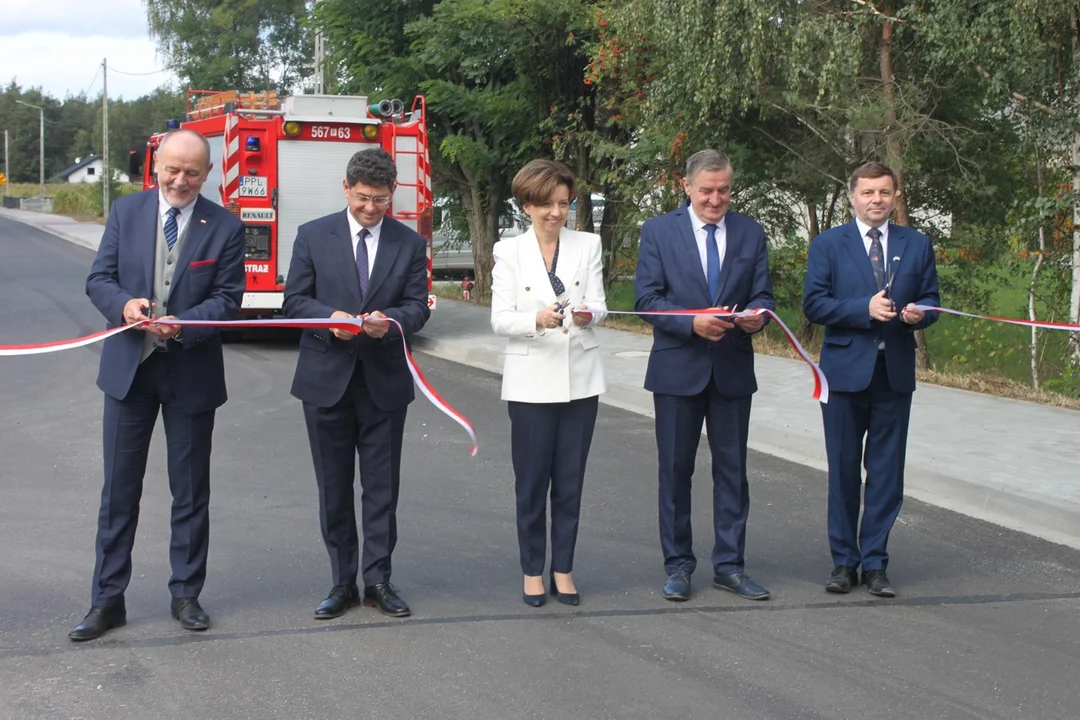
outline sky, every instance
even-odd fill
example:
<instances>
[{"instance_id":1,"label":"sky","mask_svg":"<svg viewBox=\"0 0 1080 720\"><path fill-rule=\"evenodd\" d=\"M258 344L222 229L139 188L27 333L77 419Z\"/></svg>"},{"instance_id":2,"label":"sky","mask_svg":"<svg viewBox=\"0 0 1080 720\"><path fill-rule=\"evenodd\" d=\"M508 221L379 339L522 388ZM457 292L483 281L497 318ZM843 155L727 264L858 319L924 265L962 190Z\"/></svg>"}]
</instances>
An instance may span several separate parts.
<instances>
[{"instance_id":1,"label":"sky","mask_svg":"<svg viewBox=\"0 0 1080 720\"><path fill-rule=\"evenodd\" d=\"M135 99L165 84L176 85L176 78L170 71L163 71L163 64L148 33L146 13L141 0L0 0L0 85L5 87L14 79L24 90L36 87L57 99L84 92L91 98L97 98L102 89L102 59L109 61L108 90L110 98Z\"/></svg>"}]
</instances>

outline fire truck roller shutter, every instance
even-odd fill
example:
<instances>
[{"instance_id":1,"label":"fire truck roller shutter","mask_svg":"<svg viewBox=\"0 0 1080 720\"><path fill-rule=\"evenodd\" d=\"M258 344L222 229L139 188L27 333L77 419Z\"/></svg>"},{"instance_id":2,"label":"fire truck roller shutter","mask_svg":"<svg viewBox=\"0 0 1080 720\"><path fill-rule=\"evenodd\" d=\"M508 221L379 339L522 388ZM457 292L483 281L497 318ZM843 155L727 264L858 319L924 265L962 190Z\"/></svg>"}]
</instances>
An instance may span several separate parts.
<instances>
[{"instance_id":1,"label":"fire truck roller shutter","mask_svg":"<svg viewBox=\"0 0 1080 720\"><path fill-rule=\"evenodd\" d=\"M335 142L282 139L278 144L278 233L276 262L278 275L286 280L298 227L302 224L325 215L344 210L346 206L342 185L349 160L356 151L376 147L378 143Z\"/></svg>"}]
</instances>

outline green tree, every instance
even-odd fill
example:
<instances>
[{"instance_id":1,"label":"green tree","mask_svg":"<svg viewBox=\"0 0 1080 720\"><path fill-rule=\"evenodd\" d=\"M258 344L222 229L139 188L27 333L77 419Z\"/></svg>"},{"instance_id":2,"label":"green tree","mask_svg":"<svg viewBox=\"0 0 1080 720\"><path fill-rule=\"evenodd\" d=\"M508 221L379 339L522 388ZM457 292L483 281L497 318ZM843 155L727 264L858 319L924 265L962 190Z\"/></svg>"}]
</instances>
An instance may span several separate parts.
<instances>
[{"instance_id":1,"label":"green tree","mask_svg":"<svg viewBox=\"0 0 1080 720\"><path fill-rule=\"evenodd\" d=\"M180 77L182 84L192 88L249 90L272 89L285 92L296 90L310 73L313 44L305 21L312 3L307 0L144 0L151 34L155 37L169 67ZM371 12L368 4L364 13Z\"/></svg>"},{"instance_id":2,"label":"green tree","mask_svg":"<svg viewBox=\"0 0 1080 720\"><path fill-rule=\"evenodd\" d=\"M478 296L489 293L493 243L498 239L499 219L506 211L511 180L524 161L553 153L550 139L544 140L542 122L550 116L552 106L576 107L576 99L584 85L580 69L576 76L568 70L577 51L572 32L586 25L585 4L543 2L539 0L447 0L390 0L381 13L363 12L359 0L322 0L316 7L316 25L323 31L337 77L332 84L341 91L372 96L406 97L418 91L427 96L433 167L441 191L461 200L474 254ZM586 60L579 54L579 69Z\"/></svg>"}]
</instances>

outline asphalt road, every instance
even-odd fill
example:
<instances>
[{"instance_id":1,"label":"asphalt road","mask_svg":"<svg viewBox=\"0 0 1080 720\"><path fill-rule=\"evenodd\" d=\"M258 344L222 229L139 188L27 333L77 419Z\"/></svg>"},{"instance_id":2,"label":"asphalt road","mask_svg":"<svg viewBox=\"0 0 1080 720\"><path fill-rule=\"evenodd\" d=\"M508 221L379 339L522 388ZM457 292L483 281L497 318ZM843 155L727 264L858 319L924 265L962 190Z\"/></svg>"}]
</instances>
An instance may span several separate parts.
<instances>
[{"instance_id":1,"label":"asphalt road","mask_svg":"<svg viewBox=\"0 0 1080 720\"><path fill-rule=\"evenodd\" d=\"M750 603L711 588L708 565L711 489L702 481L695 490L695 523L702 566L688 604L664 602L655 515L654 447L650 420L602 405L587 481L575 574L584 602L576 609L551 602L535 611L520 601L506 413L494 375L417 355L424 372L445 398L474 421L481 438L480 455L470 459L466 435L420 397L409 413L394 581L414 610L413 618L395 621L361 608L337 620L317 623L310 613L330 588L328 563L318 532L316 492L299 404L288 393L295 353L288 337L227 346L230 401L217 415L209 579L202 600L214 623L207 634L186 633L168 616L168 495L160 428L148 471L132 581L127 596L129 624L98 641L76 646L65 635L87 610L100 473L100 394L93 385L99 356L95 347L29 358L0 358L0 718L739 718L1080 718L1080 553L910 500L893 534L891 577L901 593L895 600L829 596L821 588L829 569L824 527L825 475L767 456L752 454L748 570L775 595L768 603ZM0 218L0 345L70 337L100 329L101 320L82 292L91 253Z\"/></svg>"}]
</instances>

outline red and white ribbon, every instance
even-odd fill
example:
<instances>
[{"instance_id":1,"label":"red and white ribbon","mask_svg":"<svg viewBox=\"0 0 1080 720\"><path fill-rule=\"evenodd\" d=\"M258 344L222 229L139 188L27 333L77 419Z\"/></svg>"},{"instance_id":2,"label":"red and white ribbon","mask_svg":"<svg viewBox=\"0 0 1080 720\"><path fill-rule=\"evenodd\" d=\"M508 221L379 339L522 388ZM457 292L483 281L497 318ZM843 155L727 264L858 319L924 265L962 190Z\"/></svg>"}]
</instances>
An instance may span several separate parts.
<instances>
[{"instance_id":1,"label":"red and white ribbon","mask_svg":"<svg viewBox=\"0 0 1080 720\"><path fill-rule=\"evenodd\" d=\"M764 314L769 316L779 326L791 346L800 357L811 369L814 380L814 389L812 397L823 403L828 403L829 389L827 380L822 370L797 339L794 333L787 327L776 313L766 308L758 308L741 311L718 311L712 308L707 309L688 309L649 311L621 311L609 310L606 314L613 315L664 316L709 316L727 319L734 319Z\"/></svg>"},{"instance_id":2,"label":"red and white ribbon","mask_svg":"<svg viewBox=\"0 0 1080 720\"><path fill-rule=\"evenodd\" d=\"M974 314L942 307L922 305L914 305L913 307L924 312L934 312L976 319L980 319L1021 326L1052 330L1062 330L1072 332L1080 332L1080 325L1064 323L1056 323Z\"/></svg>"},{"instance_id":3,"label":"red and white ribbon","mask_svg":"<svg viewBox=\"0 0 1080 720\"><path fill-rule=\"evenodd\" d=\"M5 356L35 355L55 352L83 347L103 340L131 329L144 323L138 323L131 325L126 325L80 337L68 340L34 344L12 345L0 345L0 357Z\"/></svg>"},{"instance_id":4,"label":"red and white ribbon","mask_svg":"<svg viewBox=\"0 0 1080 720\"><path fill-rule=\"evenodd\" d=\"M363 318L287 319L268 319L223 321L181 320L177 319L157 320L160 325L229 328L337 329L353 333L359 333L364 322ZM392 318L386 318L397 327L401 336L408 368L413 379L422 392L437 408L464 428L472 441L470 456L476 456L478 449L477 436L471 423L442 398L424 376L417 365L405 341L405 333L399 322ZM0 345L0 356L35 355L83 347L152 322L145 320L131 325L125 325L73 339L46 343L19 345Z\"/></svg>"}]
</instances>

